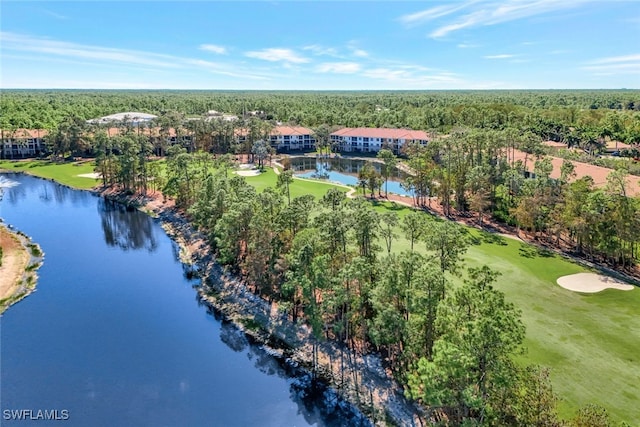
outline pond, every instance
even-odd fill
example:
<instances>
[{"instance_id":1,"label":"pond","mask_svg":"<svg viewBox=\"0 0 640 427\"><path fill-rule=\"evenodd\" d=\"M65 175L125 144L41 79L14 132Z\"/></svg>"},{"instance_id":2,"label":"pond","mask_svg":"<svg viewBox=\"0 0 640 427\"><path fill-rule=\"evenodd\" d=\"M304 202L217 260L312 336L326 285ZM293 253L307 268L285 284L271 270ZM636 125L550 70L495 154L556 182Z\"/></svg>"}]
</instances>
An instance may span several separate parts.
<instances>
[{"instance_id":1,"label":"pond","mask_svg":"<svg viewBox=\"0 0 640 427\"><path fill-rule=\"evenodd\" d=\"M340 183L345 185L358 186L358 174L367 161L362 159L338 158L290 157L290 163L295 175L302 178L320 179ZM387 184L388 192L408 196L412 196L412 192L406 190L400 185L407 175L398 169L394 168ZM374 168L378 173L381 173L382 164L376 161L371 161ZM384 193L385 187L383 183L381 191Z\"/></svg>"},{"instance_id":2,"label":"pond","mask_svg":"<svg viewBox=\"0 0 640 427\"><path fill-rule=\"evenodd\" d=\"M24 232L42 247L45 257L35 293L7 310L1 318L1 385L2 425L27 425L22 421L9 420L7 411L30 410L32 418L40 410L66 412L68 419L57 426L259 426L342 425L350 423L350 412L330 411L321 398L307 398L306 380L285 363L273 358L262 348L251 344L238 329L218 318L200 303L188 270L177 259L177 247L166 235L158 223L142 213L105 200L87 192L72 190L52 182L27 176L11 174L4 176L19 185L5 186L0 205L0 216L6 223Z\"/></svg>"}]
</instances>

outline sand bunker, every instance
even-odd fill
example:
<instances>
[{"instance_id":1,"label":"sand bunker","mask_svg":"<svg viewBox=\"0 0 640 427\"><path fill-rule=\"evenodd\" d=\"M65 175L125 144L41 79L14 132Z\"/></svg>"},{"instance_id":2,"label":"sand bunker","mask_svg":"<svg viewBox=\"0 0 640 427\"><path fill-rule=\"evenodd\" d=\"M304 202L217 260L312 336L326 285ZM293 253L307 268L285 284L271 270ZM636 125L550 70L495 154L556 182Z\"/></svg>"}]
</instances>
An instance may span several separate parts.
<instances>
[{"instance_id":1,"label":"sand bunker","mask_svg":"<svg viewBox=\"0 0 640 427\"><path fill-rule=\"evenodd\" d=\"M238 170L240 171L235 171L235 173L241 176L256 176L260 174L260 171L258 170Z\"/></svg>"},{"instance_id":2,"label":"sand bunker","mask_svg":"<svg viewBox=\"0 0 640 427\"><path fill-rule=\"evenodd\" d=\"M101 174L99 173L85 173L87 174L82 174L76 175L79 177L90 178L97 179L101 178Z\"/></svg>"},{"instance_id":3,"label":"sand bunker","mask_svg":"<svg viewBox=\"0 0 640 427\"><path fill-rule=\"evenodd\" d=\"M587 293L595 293L607 289L632 290L634 286L608 276L592 273L580 273L561 277L557 279L557 284L566 289L573 291Z\"/></svg>"}]
</instances>

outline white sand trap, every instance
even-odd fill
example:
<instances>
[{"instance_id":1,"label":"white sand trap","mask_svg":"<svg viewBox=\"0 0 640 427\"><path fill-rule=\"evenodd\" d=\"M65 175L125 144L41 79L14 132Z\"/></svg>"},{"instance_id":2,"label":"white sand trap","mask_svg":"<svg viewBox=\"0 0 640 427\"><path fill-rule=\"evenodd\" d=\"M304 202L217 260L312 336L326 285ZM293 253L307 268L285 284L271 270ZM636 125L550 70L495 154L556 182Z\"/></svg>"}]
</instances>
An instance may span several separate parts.
<instances>
[{"instance_id":1,"label":"white sand trap","mask_svg":"<svg viewBox=\"0 0 640 427\"><path fill-rule=\"evenodd\" d=\"M97 179L101 178L101 174L99 173L85 173L87 174L82 174L76 175L79 177L90 178Z\"/></svg>"},{"instance_id":2,"label":"white sand trap","mask_svg":"<svg viewBox=\"0 0 640 427\"><path fill-rule=\"evenodd\" d=\"M573 291L587 293L595 293L609 288L629 291L635 287L633 286L611 277L593 273L580 273L561 277L557 279L557 284L566 289Z\"/></svg>"},{"instance_id":3,"label":"white sand trap","mask_svg":"<svg viewBox=\"0 0 640 427\"><path fill-rule=\"evenodd\" d=\"M235 173L241 176L255 176L260 175L260 171L258 170L238 170L240 171L235 171Z\"/></svg>"}]
</instances>

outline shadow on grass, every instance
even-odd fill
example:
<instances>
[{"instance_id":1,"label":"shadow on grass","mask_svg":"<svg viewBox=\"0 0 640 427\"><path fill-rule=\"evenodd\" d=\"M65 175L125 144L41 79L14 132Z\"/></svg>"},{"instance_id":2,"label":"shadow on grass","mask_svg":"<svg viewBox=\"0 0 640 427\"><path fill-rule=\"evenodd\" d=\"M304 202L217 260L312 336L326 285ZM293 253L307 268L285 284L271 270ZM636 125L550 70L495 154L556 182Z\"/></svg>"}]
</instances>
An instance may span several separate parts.
<instances>
[{"instance_id":1,"label":"shadow on grass","mask_svg":"<svg viewBox=\"0 0 640 427\"><path fill-rule=\"evenodd\" d=\"M508 244L505 238L499 235L494 233L482 232L481 234L481 238L482 242L489 244L494 244L502 246L507 246Z\"/></svg>"},{"instance_id":2,"label":"shadow on grass","mask_svg":"<svg viewBox=\"0 0 640 427\"><path fill-rule=\"evenodd\" d=\"M472 245L480 245L484 243L487 244L493 244L501 246L507 246L508 244L505 238L497 234L485 231L480 231L478 235L472 233L470 227L467 231L467 237L469 241Z\"/></svg>"},{"instance_id":3,"label":"shadow on grass","mask_svg":"<svg viewBox=\"0 0 640 427\"><path fill-rule=\"evenodd\" d=\"M53 162L49 160L50 161L40 161L30 162L28 165L29 168L33 168L45 166L53 164Z\"/></svg>"},{"instance_id":4,"label":"shadow on grass","mask_svg":"<svg viewBox=\"0 0 640 427\"><path fill-rule=\"evenodd\" d=\"M547 249L542 248L538 248L534 246L523 243L520 244L519 252L520 256L527 258L534 258L539 257L546 258L550 258L554 256L553 252Z\"/></svg>"},{"instance_id":5,"label":"shadow on grass","mask_svg":"<svg viewBox=\"0 0 640 427\"><path fill-rule=\"evenodd\" d=\"M381 207L387 210L392 211L401 211L409 208L407 208L407 207L399 204L393 201L389 202L385 201L383 202L376 200L374 200L371 202L374 207Z\"/></svg>"}]
</instances>

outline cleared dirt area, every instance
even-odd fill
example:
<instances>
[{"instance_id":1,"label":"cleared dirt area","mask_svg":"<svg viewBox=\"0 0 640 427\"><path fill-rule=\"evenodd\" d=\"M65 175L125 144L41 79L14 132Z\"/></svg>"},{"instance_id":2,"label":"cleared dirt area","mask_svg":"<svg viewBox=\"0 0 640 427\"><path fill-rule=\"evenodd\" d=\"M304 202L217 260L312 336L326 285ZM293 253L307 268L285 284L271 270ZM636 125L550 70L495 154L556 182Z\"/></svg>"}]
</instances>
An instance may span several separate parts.
<instances>
[{"instance_id":1,"label":"cleared dirt area","mask_svg":"<svg viewBox=\"0 0 640 427\"><path fill-rule=\"evenodd\" d=\"M24 272L30 260L30 256L27 250L16 237L3 226L0 226L0 247L2 247L2 264L0 267L0 301L11 297L19 287Z\"/></svg>"}]
</instances>

